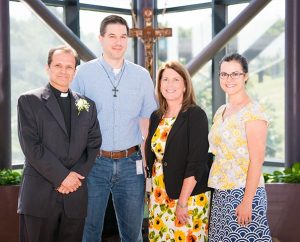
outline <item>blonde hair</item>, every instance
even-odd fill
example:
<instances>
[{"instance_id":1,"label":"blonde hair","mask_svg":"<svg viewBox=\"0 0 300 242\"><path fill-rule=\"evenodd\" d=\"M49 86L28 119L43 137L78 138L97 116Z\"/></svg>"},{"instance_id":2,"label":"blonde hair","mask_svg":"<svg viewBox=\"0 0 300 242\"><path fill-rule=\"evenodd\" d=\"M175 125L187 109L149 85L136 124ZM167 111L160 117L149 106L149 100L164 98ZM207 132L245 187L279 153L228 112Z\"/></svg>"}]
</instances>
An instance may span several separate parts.
<instances>
[{"instance_id":1,"label":"blonde hair","mask_svg":"<svg viewBox=\"0 0 300 242\"><path fill-rule=\"evenodd\" d=\"M158 99L159 107L157 111L160 116L162 116L166 113L168 105L166 100L163 96L160 90L162 76L165 70L168 69L172 69L175 71L183 78L184 82L185 89L186 89L183 95L182 105L181 109L182 111L186 111L189 107L196 105L196 100L192 83L191 77L186 68L180 63L176 61L169 61L164 64L159 70L157 77L156 90L156 94Z\"/></svg>"}]
</instances>

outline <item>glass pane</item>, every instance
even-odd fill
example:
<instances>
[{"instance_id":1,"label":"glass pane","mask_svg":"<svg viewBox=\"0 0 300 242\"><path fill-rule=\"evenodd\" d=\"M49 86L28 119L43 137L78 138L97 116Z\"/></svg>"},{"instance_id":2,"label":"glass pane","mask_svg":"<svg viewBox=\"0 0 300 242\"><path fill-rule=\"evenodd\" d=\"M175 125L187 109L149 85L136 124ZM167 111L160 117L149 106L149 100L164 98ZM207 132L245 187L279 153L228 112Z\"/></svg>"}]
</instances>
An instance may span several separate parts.
<instances>
[{"instance_id":1,"label":"glass pane","mask_svg":"<svg viewBox=\"0 0 300 242\"><path fill-rule=\"evenodd\" d=\"M159 68L163 62L170 60L179 60L182 64L186 64L200 52L211 40L212 33L211 30L211 20L211 9L199 10L184 12L168 14L158 16L158 23L160 28L167 27L172 29L173 37L161 38L158 41L158 59L157 64ZM210 120L212 115L211 96L211 63L209 62L196 73L192 78L196 94L198 104L205 110ZM195 19L192 21L189 19Z\"/></svg>"},{"instance_id":2,"label":"glass pane","mask_svg":"<svg viewBox=\"0 0 300 242\"><path fill-rule=\"evenodd\" d=\"M249 70L250 76L248 84L248 90L253 99L258 99L266 108L266 110L271 119L268 134L266 156L266 160L276 161L277 160L284 161L284 114L285 110L284 103L284 67L285 57L284 52L285 44L284 40L285 10L285 5L284 1L274 0L267 5L236 37L228 46L229 52L236 51L246 56L249 62ZM228 10L229 21L231 21L245 8L246 4L230 6Z\"/></svg>"},{"instance_id":3,"label":"glass pane","mask_svg":"<svg viewBox=\"0 0 300 242\"><path fill-rule=\"evenodd\" d=\"M11 52L11 117L12 139L12 164L24 163L24 157L20 147L17 132L17 100L20 95L25 92L46 85L48 82L48 78L46 74L45 67L47 60L48 50L53 47L63 43L52 30L51 30L23 4L10 1L10 30ZM48 7L58 18L62 20L63 11L62 8L52 7Z\"/></svg>"},{"instance_id":4,"label":"glass pane","mask_svg":"<svg viewBox=\"0 0 300 242\"><path fill-rule=\"evenodd\" d=\"M103 6L114 7L127 9L131 9L131 5L132 0L100 0L102 1L96 0L80 0L79 2L81 3L97 5Z\"/></svg>"},{"instance_id":5,"label":"glass pane","mask_svg":"<svg viewBox=\"0 0 300 242\"><path fill-rule=\"evenodd\" d=\"M168 8L172 7L183 6L195 4L211 2L211 0L184 0L186 1L178 0L157 0L157 4L158 8Z\"/></svg>"},{"instance_id":6,"label":"glass pane","mask_svg":"<svg viewBox=\"0 0 300 242\"><path fill-rule=\"evenodd\" d=\"M99 33L100 29L100 24L103 19L107 16L111 14L108 13L85 11L81 10L80 13L80 37L82 42L86 45L94 52L97 57L101 56L102 52L101 46L98 40ZM129 38L128 41L128 48L126 54L126 58L131 61L132 61L133 63L134 59L133 39ZM119 15L121 16L126 20L129 26L129 28L132 24L132 20L130 16L126 15Z\"/></svg>"}]
</instances>

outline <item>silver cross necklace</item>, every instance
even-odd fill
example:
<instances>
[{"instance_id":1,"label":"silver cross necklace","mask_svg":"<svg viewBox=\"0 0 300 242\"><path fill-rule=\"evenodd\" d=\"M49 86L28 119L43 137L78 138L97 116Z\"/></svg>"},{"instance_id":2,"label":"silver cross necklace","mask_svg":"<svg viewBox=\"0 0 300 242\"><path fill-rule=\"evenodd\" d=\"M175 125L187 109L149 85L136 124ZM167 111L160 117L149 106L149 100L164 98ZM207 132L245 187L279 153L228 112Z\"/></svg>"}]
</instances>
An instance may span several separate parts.
<instances>
[{"instance_id":1,"label":"silver cross necklace","mask_svg":"<svg viewBox=\"0 0 300 242\"><path fill-rule=\"evenodd\" d=\"M121 73L116 85L114 85L113 79L112 81L107 71L101 62L100 63L106 74L110 82L113 87L112 92L113 90L113 97L117 97L117 92L120 91L116 88L119 86L121 78L122 78L125 68L125 63L123 68L122 66L122 68Z\"/></svg>"}]
</instances>

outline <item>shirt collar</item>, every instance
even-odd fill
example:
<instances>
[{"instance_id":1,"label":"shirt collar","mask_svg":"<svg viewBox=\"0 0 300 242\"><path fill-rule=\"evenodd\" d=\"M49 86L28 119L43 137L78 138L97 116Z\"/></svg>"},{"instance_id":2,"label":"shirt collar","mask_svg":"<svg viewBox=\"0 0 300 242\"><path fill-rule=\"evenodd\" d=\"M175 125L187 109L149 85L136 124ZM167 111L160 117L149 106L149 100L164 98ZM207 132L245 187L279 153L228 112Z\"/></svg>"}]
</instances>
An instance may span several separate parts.
<instances>
[{"instance_id":1,"label":"shirt collar","mask_svg":"<svg viewBox=\"0 0 300 242\"><path fill-rule=\"evenodd\" d=\"M114 74L113 69L104 59L102 55L101 56L99 59L100 62L107 72L111 74ZM127 64L127 62L124 58L123 64L119 73L121 73Z\"/></svg>"},{"instance_id":2,"label":"shirt collar","mask_svg":"<svg viewBox=\"0 0 300 242\"><path fill-rule=\"evenodd\" d=\"M50 87L55 96L55 97L59 98L57 97L64 97L64 96L60 95L63 94L67 94L67 96L65 96L66 97L69 97L69 89L66 93L62 92L54 87L50 84Z\"/></svg>"}]
</instances>

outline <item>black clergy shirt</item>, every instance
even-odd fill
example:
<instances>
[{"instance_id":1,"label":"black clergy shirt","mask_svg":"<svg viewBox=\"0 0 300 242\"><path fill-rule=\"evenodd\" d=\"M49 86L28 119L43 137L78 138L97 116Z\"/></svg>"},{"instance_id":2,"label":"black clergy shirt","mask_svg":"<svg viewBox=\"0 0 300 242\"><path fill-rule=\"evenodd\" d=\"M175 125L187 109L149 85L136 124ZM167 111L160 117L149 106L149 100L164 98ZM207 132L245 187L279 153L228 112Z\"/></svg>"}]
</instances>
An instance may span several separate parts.
<instances>
[{"instance_id":1,"label":"black clergy shirt","mask_svg":"<svg viewBox=\"0 0 300 242\"><path fill-rule=\"evenodd\" d=\"M70 93L68 89L67 95L68 93L67 97L63 96L67 94L65 93L63 93L55 88L51 85L50 84L51 89L55 96L57 100L64 118L66 127L69 137L70 139L71 125L71 102Z\"/></svg>"}]
</instances>

